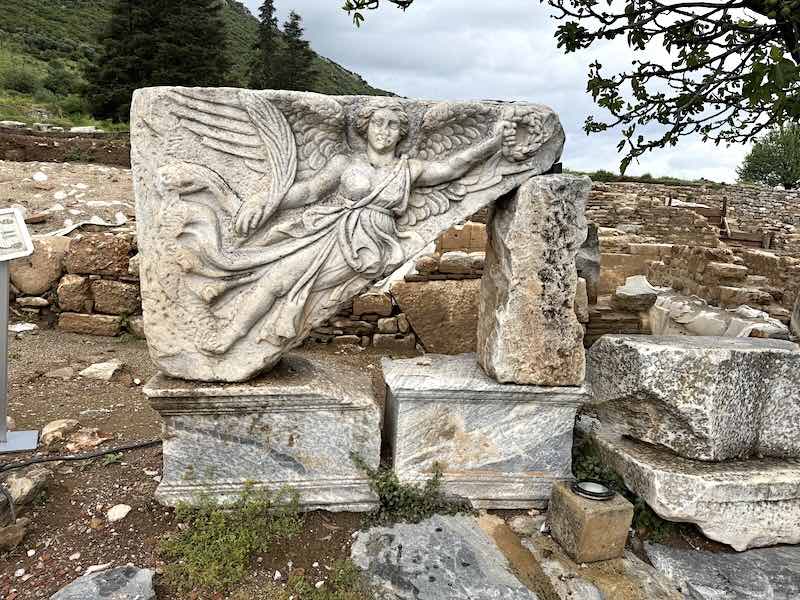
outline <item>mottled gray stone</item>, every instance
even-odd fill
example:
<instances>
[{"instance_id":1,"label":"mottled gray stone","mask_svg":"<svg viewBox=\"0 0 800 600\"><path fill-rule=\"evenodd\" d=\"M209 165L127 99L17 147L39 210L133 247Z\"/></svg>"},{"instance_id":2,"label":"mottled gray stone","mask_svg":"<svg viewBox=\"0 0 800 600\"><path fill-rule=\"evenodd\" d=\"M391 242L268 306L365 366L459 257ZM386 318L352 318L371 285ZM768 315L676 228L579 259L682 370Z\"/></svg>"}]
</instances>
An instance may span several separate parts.
<instances>
[{"instance_id":1,"label":"mottled gray stone","mask_svg":"<svg viewBox=\"0 0 800 600\"><path fill-rule=\"evenodd\" d=\"M391 274L447 230L532 177L547 172L562 153L564 134L555 112L538 104L487 102L433 102L392 97L338 96L271 90L165 87L136 90L131 109L131 159L136 196L143 308L150 354L163 372L175 377L207 381L244 381L273 367L279 359L373 283Z\"/></svg>"},{"instance_id":2,"label":"mottled gray stone","mask_svg":"<svg viewBox=\"0 0 800 600\"><path fill-rule=\"evenodd\" d=\"M437 462L442 468L444 490L469 499L475 506L483 508L521 508L545 506L554 481L570 478L573 423L578 406L588 400L585 387L566 387L560 388L498 384L481 370L473 353L455 356L431 355L413 359L395 360L384 359L382 364L387 390L387 421L385 431L391 447L394 469L402 482L420 482L429 478Z\"/></svg>"},{"instance_id":3,"label":"mottled gray stone","mask_svg":"<svg viewBox=\"0 0 800 600\"><path fill-rule=\"evenodd\" d=\"M448 599L497 600L538 600L536 594L526 588L514 575L506 559L473 517L459 516L446 517L437 515L418 524L397 524L391 527L378 527L359 533L352 547L351 558L358 567L365 571L383 598L402 600L441 600Z\"/></svg>"},{"instance_id":4,"label":"mottled gray stone","mask_svg":"<svg viewBox=\"0 0 800 600\"><path fill-rule=\"evenodd\" d=\"M376 506L376 495L370 490L366 475L354 464L353 455L357 455L372 468L377 468L380 451L380 412L375 400L370 376L331 355L324 360L288 355L271 373L244 384L204 384L173 379L157 374L143 389L164 421L163 476L155 497L166 505L197 501L199 494L207 494L222 502L234 501L247 485L275 490L288 485L299 493L301 508L314 509L364 511Z\"/></svg>"},{"instance_id":5,"label":"mottled gray stone","mask_svg":"<svg viewBox=\"0 0 800 600\"><path fill-rule=\"evenodd\" d=\"M658 288L651 285L645 276L641 275L628 277L624 285L617 288L611 298L611 306L619 310L631 312L641 312L649 310L655 303L660 293L668 291L670 288Z\"/></svg>"},{"instance_id":6,"label":"mottled gray stone","mask_svg":"<svg viewBox=\"0 0 800 600\"><path fill-rule=\"evenodd\" d=\"M625 485L643 499L661 517L670 521L694 523L711 539L727 544L740 551L755 547L800 543L800 461L793 459L763 459L710 463L677 457L667 450L625 438L610 432L596 431L593 436L603 460L624 479Z\"/></svg>"},{"instance_id":7,"label":"mottled gray stone","mask_svg":"<svg viewBox=\"0 0 800 600\"><path fill-rule=\"evenodd\" d=\"M585 207L591 187L590 178L567 175L547 175L526 181L513 197L493 207L490 213L489 234L484 272L481 283L480 306L477 334L477 358L485 371L499 382L548 386L582 385L585 375L585 353L583 345L583 330L574 311L577 283L576 256L586 237Z\"/></svg>"},{"instance_id":8,"label":"mottled gray stone","mask_svg":"<svg viewBox=\"0 0 800 600\"><path fill-rule=\"evenodd\" d=\"M800 597L800 547L781 547L756 549L737 554L714 553L647 543L645 549L648 558L658 570L671 579L681 590L687 600L795 600Z\"/></svg>"},{"instance_id":9,"label":"mottled gray stone","mask_svg":"<svg viewBox=\"0 0 800 600\"><path fill-rule=\"evenodd\" d=\"M50 600L155 600L156 596L153 586L153 580L154 572L149 569L140 569L130 566L126 566L107 570L81 577L51 596Z\"/></svg>"},{"instance_id":10,"label":"mottled gray stone","mask_svg":"<svg viewBox=\"0 0 800 600\"><path fill-rule=\"evenodd\" d=\"M605 424L613 425L633 438L664 446L686 458L717 461L731 458L757 456L800 457L800 435L796 425L800 416L800 355L795 344L786 341L749 338L626 336L603 336L589 351L590 378L598 415Z\"/></svg>"}]
</instances>

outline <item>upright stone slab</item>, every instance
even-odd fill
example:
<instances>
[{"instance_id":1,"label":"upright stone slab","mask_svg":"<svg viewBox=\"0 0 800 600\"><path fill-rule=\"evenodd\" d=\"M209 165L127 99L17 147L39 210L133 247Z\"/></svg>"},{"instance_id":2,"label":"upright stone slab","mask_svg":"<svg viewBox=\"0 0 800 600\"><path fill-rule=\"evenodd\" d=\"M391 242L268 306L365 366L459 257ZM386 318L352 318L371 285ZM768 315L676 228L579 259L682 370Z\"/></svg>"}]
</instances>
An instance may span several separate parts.
<instances>
[{"instance_id":1,"label":"upright stone slab","mask_svg":"<svg viewBox=\"0 0 800 600\"><path fill-rule=\"evenodd\" d=\"M790 330L792 335L798 340L800 340L800 297L799 295L795 303L790 322Z\"/></svg>"},{"instance_id":2,"label":"upright stone slab","mask_svg":"<svg viewBox=\"0 0 800 600\"><path fill-rule=\"evenodd\" d=\"M585 355L583 345L583 330L574 312L577 281L575 258L587 235L585 208L591 185L589 178L566 175L548 175L528 180L513 197L497 205L491 212L486 260L481 287L480 314L478 328L478 358L485 371L499 382L549 386L582 385L585 375Z\"/></svg>"},{"instance_id":3,"label":"upright stone slab","mask_svg":"<svg viewBox=\"0 0 800 600\"><path fill-rule=\"evenodd\" d=\"M546 506L553 482L571 478L571 456L573 428L577 407L588 400L586 387L548 387L499 384L481 370L473 353L455 356L429 355L420 358L397 360L384 359L382 364L387 390L387 407L385 431L390 445L394 468L401 481L419 483L431 478L437 462L443 472L443 484L446 491L468 499L478 508L525 508Z\"/></svg>"},{"instance_id":4,"label":"upright stone slab","mask_svg":"<svg viewBox=\"0 0 800 600\"><path fill-rule=\"evenodd\" d=\"M375 402L371 376L330 356L322 359L288 355L271 373L244 384L208 384L172 379L158 373L143 389L164 421L163 476L155 497L164 504L173 506L182 501L192 503L207 495L221 503L235 501L247 486L274 491L287 487L299 493L301 507L307 510L362 511L373 509L377 500L363 471L354 464L353 457L358 456L372 468L378 467L380 451L380 411Z\"/></svg>"},{"instance_id":5,"label":"upright stone slab","mask_svg":"<svg viewBox=\"0 0 800 600\"><path fill-rule=\"evenodd\" d=\"M677 336L673 337L611 335L602 337L589 351L590 379L598 416L604 424L611 425L632 438L663 446L686 458L714 461L759 456L789 457L800 458L800 434L796 425L800 420L800 353L794 343L767 339Z\"/></svg>"},{"instance_id":6,"label":"upright stone slab","mask_svg":"<svg viewBox=\"0 0 800 600\"><path fill-rule=\"evenodd\" d=\"M372 283L393 272L448 229L532 177L547 172L562 153L564 134L555 112L538 104L486 102L437 102L356 96L336 97L296 92L174 87L136 90L131 116L132 166L136 196L143 311L150 354L161 370L170 376L203 381L244 381L275 366L279 359Z\"/></svg>"}]
</instances>

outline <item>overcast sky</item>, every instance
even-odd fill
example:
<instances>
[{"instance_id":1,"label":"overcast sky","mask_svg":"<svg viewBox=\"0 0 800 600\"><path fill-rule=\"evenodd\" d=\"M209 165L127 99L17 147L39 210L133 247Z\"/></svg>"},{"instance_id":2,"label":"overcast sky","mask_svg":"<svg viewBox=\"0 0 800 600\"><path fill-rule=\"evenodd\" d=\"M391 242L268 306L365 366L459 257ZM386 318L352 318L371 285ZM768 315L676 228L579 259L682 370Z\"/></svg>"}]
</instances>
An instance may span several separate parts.
<instances>
[{"instance_id":1,"label":"overcast sky","mask_svg":"<svg viewBox=\"0 0 800 600\"><path fill-rule=\"evenodd\" d=\"M282 23L292 8L302 15L307 37L315 51L362 75L371 85L403 96L434 99L487 99L526 100L549 105L558 112L568 137L563 158L565 168L588 171L598 169L618 170L620 159L616 149L620 131L588 136L581 129L587 114L603 115L585 91L589 63L596 59L611 71L625 69L633 56L623 41L609 42L582 53L567 55L557 48L553 33L556 26L547 6L535 0L419 0L404 14L390 4L376 11L367 11L365 24L357 30L341 7L343 0L274 0ZM629 167L629 174L668 175L690 179L704 178L731 183L736 179L735 169L746 153L746 147L705 145L698 139L684 138L678 146L651 152ZM246 0L246 4L256 14L260 0Z\"/></svg>"}]
</instances>

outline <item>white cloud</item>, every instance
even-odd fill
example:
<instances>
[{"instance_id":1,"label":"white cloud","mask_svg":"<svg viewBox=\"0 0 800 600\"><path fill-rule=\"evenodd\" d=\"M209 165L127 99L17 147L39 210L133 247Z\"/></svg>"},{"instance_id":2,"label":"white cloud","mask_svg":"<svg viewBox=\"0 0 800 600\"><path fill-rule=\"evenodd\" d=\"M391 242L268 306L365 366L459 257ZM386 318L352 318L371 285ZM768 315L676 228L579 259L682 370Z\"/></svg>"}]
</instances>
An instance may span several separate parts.
<instances>
[{"instance_id":1,"label":"white cloud","mask_svg":"<svg viewBox=\"0 0 800 600\"><path fill-rule=\"evenodd\" d=\"M597 60L612 72L624 70L634 57L623 41L609 42L578 54L565 55L553 37L556 25L547 6L533 0L495 0L486 3L473 0L420 0L404 13L390 5L367 13L366 23L358 30L341 7L341 0L275 0L281 22L292 9L302 15L307 37L317 52L362 75L372 85L408 97L439 99L498 99L535 101L553 107L560 115L568 137L563 159L566 167L583 170L605 169L617 171L621 158L616 149L619 131L585 136L581 126L589 113L604 117L585 90L589 62ZM735 182L735 169L747 151L742 145L728 148L686 137L678 146L650 152L628 168L631 174L649 173L694 179L702 177L719 181ZM255 14L260 1L247 0L247 5Z\"/></svg>"}]
</instances>

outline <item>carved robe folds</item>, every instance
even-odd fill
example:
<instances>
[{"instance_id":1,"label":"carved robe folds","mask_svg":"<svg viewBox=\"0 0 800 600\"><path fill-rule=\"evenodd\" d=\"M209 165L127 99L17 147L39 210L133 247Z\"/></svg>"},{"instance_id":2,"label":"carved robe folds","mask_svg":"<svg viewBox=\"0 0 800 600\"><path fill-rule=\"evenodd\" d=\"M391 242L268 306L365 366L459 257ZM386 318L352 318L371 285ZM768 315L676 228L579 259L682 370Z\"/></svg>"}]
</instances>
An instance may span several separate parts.
<instances>
[{"instance_id":1,"label":"carved robe folds","mask_svg":"<svg viewBox=\"0 0 800 600\"><path fill-rule=\"evenodd\" d=\"M565 136L555 113L541 105L485 102L441 103L390 98L332 97L307 93L241 90L228 88L152 88L136 91L131 114L132 161L136 198L144 316L150 355L166 375L191 380L230 382L243 381L273 367L286 352L300 344L309 332L375 281L387 275L449 228L535 175L547 172L560 156Z\"/></svg>"}]
</instances>

